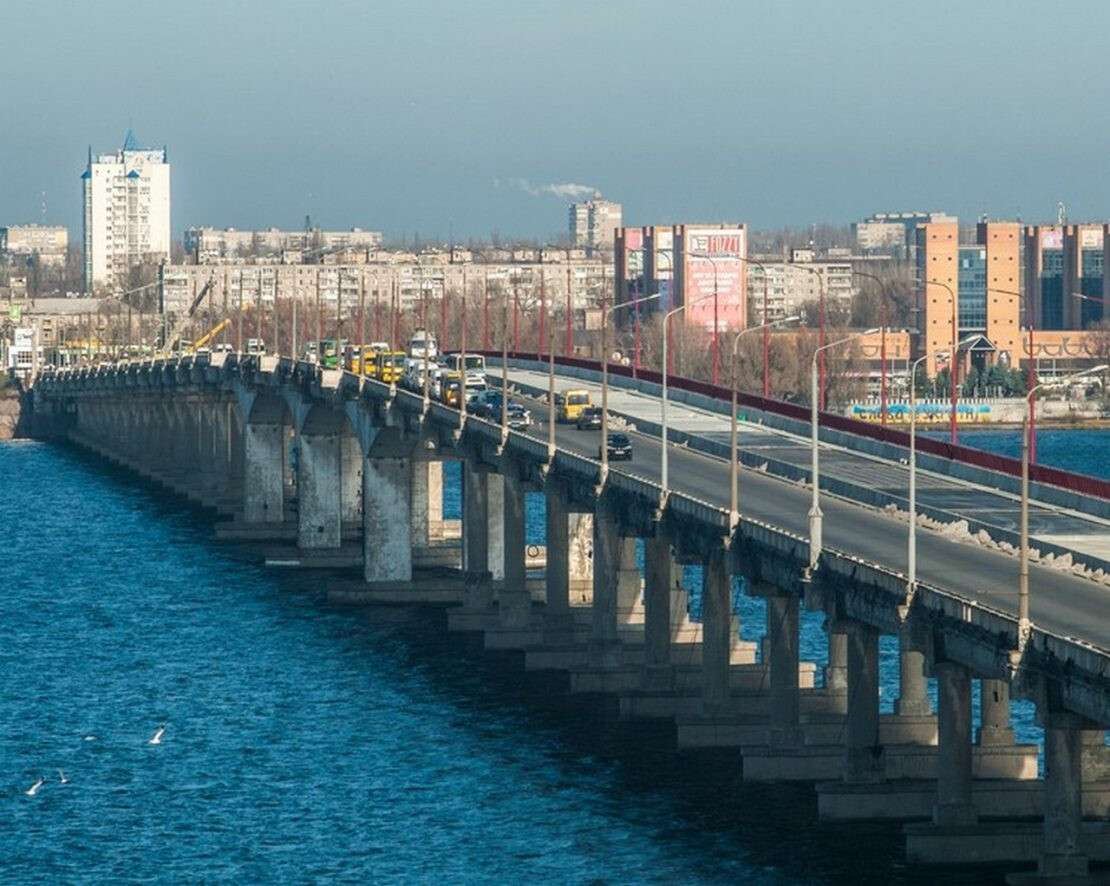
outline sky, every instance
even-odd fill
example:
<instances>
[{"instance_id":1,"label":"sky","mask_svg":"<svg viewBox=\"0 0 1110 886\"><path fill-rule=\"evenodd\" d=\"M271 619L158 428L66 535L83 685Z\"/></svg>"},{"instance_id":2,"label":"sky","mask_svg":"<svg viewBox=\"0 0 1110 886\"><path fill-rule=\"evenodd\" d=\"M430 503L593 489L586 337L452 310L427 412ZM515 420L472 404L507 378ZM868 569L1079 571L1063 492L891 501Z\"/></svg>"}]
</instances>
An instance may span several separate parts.
<instances>
[{"instance_id":1,"label":"sky","mask_svg":"<svg viewBox=\"0 0 1110 886\"><path fill-rule=\"evenodd\" d=\"M0 8L0 225L30 221L66 224L76 239L82 222L80 181L87 150L115 151L130 126L144 145L167 146L172 167L172 224L175 238L189 225L300 228L307 213L318 227L382 229L391 239L546 238L566 233L566 192L546 185L579 184L623 203L625 224L744 221L756 228L850 222L876 211L944 210L972 221L980 215L1052 221L1061 200L1074 220L1110 218L1110 177L1102 173L1110 137L1110 79L1104 75L1110 4L1077 0L1062 5L1022 0L938 0L929 4L870 0L687 0L562 0L422 0L286 0L165 3L5 0Z\"/></svg>"}]
</instances>

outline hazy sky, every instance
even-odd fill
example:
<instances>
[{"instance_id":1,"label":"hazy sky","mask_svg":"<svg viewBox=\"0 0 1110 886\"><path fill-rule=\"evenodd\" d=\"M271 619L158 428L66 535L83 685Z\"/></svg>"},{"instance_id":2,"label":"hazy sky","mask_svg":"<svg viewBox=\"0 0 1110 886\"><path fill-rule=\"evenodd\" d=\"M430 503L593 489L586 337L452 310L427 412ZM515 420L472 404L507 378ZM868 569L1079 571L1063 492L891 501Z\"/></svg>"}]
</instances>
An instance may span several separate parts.
<instances>
[{"instance_id":1,"label":"hazy sky","mask_svg":"<svg viewBox=\"0 0 1110 886\"><path fill-rule=\"evenodd\" d=\"M1107 49L1110 6L1103 2L1031 3L1012 0L783 2L639 0L493 2L280 0L161 3L2 0L0 24L0 224L41 219L42 192L46 191L46 220L80 229L80 175L89 143L96 152L117 149L129 124L144 144L169 146L175 238L188 225L300 227L307 212L322 227L364 226L398 237L544 236L565 230L565 199L528 190L565 182L588 185L625 204L625 223L738 220L760 227L852 220L876 210L941 209L960 214L1048 219L1064 199L1073 219L1110 217Z\"/></svg>"}]
</instances>

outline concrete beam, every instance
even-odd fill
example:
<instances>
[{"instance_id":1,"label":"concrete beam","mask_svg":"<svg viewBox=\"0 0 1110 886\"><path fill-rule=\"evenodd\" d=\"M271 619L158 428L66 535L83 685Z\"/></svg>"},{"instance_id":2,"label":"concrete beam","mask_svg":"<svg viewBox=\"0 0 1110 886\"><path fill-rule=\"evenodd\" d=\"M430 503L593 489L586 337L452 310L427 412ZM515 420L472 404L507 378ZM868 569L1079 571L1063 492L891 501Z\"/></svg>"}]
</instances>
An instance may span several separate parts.
<instances>
[{"instance_id":1,"label":"concrete beam","mask_svg":"<svg viewBox=\"0 0 1110 886\"><path fill-rule=\"evenodd\" d=\"M412 580L412 549L410 515L409 511L411 499L410 489L411 475L409 460L405 458L369 458L363 460L363 527L364 577L367 582L407 582Z\"/></svg>"}]
</instances>

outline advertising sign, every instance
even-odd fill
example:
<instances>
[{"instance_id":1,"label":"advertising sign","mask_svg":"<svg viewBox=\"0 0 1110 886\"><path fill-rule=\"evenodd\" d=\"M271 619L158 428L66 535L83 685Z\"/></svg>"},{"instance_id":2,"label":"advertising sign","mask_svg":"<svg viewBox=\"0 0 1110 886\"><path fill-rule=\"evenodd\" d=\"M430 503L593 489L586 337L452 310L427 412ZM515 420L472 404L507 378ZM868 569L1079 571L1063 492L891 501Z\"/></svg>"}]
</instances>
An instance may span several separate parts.
<instances>
[{"instance_id":1,"label":"advertising sign","mask_svg":"<svg viewBox=\"0 0 1110 886\"><path fill-rule=\"evenodd\" d=\"M1101 228L1084 227L1080 229L1080 245L1082 249L1096 248L1101 249L1103 245L1103 233Z\"/></svg>"},{"instance_id":2,"label":"advertising sign","mask_svg":"<svg viewBox=\"0 0 1110 886\"><path fill-rule=\"evenodd\" d=\"M14 331L14 348L18 350L31 350L34 345L34 332L33 328L27 327L17 327Z\"/></svg>"},{"instance_id":3,"label":"advertising sign","mask_svg":"<svg viewBox=\"0 0 1110 886\"><path fill-rule=\"evenodd\" d=\"M9 306L9 319L14 323L20 322L22 310L20 306L14 304Z\"/></svg>"},{"instance_id":4,"label":"advertising sign","mask_svg":"<svg viewBox=\"0 0 1110 886\"><path fill-rule=\"evenodd\" d=\"M741 227L728 228L686 228L683 232L684 241L681 250L683 264L682 298L687 307L685 312L686 323L713 329L715 313L719 329L742 328L745 320L745 277L742 258L746 256L746 230Z\"/></svg>"},{"instance_id":5,"label":"advertising sign","mask_svg":"<svg viewBox=\"0 0 1110 886\"><path fill-rule=\"evenodd\" d=\"M1062 241L1063 237L1062 230L1057 228L1053 229L1042 229L1041 234L1041 249L1061 249L1063 244Z\"/></svg>"}]
</instances>

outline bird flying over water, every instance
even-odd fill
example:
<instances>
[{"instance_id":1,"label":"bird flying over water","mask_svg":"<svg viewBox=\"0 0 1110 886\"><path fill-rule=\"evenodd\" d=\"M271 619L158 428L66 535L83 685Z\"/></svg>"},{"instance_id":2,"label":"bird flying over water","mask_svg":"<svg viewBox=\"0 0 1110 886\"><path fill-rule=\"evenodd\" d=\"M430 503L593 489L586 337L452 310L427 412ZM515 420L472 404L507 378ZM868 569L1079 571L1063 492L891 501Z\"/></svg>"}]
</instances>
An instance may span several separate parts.
<instances>
[{"instance_id":1,"label":"bird flying over water","mask_svg":"<svg viewBox=\"0 0 1110 886\"><path fill-rule=\"evenodd\" d=\"M36 795L45 783L45 777L40 777L33 785L24 792L26 796L32 797Z\"/></svg>"},{"instance_id":2,"label":"bird flying over water","mask_svg":"<svg viewBox=\"0 0 1110 886\"><path fill-rule=\"evenodd\" d=\"M165 724L160 724L148 742L148 744L155 745L161 744L163 735L166 729Z\"/></svg>"}]
</instances>

